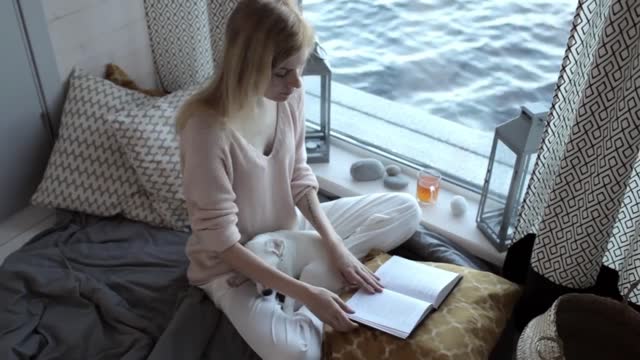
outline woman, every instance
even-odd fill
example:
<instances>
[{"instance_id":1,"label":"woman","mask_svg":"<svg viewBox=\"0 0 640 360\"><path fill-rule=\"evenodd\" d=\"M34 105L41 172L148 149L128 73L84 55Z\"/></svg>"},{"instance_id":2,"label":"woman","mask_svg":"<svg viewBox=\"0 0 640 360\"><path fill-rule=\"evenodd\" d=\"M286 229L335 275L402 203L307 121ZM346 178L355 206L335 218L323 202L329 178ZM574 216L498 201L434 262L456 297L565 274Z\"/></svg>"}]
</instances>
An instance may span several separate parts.
<instances>
[{"instance_id":1,"label":"woman","mask_svg":"<svg viewBox=\"0 0 640 360\"><path fill-rule=\"evenodd\" d=\"M304 138L305 133L301 73L307 57L314 44L314 32L298 11L297 6L285 0L241 0L228 20L222 61L212 82L186 102L178 116L184 191L193 232L186 247L190 262L188 276L191 283L202 288L231 321L248 344L264 359L319 359L321 354L322 322L340 331L347 331L357 327L347 316L352 310L333 292L301 282L267 265L242 245L257 234L285 229L318 230L331 261L325 269L342 277L343 284L360 287L370 292L383 291L379 279L357 260L373 248L389 250L406 240L417 228L420 211L414 198L405 194L386 194L349 198L321 204L317 196L318 183L306 161ZM249 281L241 284L228 282L238 273L305 304L293 314L283 313L277 301L258 297L254 286Z\"/></svg>"}]
</instances>

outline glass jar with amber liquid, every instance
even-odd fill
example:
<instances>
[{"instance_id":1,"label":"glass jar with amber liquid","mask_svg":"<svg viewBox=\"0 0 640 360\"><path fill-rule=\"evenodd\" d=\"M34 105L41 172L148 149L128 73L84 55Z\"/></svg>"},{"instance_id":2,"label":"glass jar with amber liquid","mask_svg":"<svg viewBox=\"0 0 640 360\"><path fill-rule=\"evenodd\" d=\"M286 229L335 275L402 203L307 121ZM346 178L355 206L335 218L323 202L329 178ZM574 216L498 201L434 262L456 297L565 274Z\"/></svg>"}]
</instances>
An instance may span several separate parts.
<instances>
[{"instance_id":1,"label":"glass jar with amber liquid","mask_svg":"<svg viewBox=\"0 0 640 360\"><path fill-rule=\"evenodd\" d=\"M417 185L417 190L416 194L418 202L422 205L432 205L436 204L440 188L441 178L441 174L437 171L433 169L423 169L418 172Z\"/></svg>"}]
</instances>

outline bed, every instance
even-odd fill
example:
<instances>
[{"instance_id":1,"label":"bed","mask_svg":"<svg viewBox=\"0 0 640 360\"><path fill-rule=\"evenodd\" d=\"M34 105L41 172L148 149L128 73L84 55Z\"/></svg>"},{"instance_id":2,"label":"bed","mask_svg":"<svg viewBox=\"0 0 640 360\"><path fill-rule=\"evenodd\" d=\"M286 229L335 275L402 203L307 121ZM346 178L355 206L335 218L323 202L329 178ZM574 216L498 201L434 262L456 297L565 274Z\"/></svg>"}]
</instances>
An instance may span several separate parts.
<instances>
[{"instance_id":1,"label":"bed","mask_svg":"<svg viewBox=\"0 0 640 360\"><path fill-rule=\"evenodd\" d=\"M105 218L58 210L56 225L35 236L30 242L6 259L0 271L0 334L0 357L7 359L35 358L40 359L211 359L221 355L242 359L255 358L227 320L197 288L189 287L185 277L186 260L183 249L187 234L151 226L119 217Z\"/></svg>"}]
</instances>

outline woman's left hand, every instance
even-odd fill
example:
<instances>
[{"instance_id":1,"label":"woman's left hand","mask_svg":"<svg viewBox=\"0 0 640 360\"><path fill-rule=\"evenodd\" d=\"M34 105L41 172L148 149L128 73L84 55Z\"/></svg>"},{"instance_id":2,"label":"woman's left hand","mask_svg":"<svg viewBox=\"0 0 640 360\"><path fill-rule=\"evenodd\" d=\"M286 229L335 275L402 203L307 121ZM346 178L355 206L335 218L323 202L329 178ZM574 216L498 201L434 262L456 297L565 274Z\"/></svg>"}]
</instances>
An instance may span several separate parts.
<instances>
[{"instance_id":1,"label":"woman's left hand","mask_svg":"<svg viewBox=\"0 0 640 360\"><path fill-rule=\"evenodd\" d=\"M340 245L333 246L330 250L331 259L342 277L344 282L350 287L359 287L370 293L381 292L383 288L380 282L380 278L372 272L364 265L343 245L339 244Z\"/></svg>"}]
</instances>

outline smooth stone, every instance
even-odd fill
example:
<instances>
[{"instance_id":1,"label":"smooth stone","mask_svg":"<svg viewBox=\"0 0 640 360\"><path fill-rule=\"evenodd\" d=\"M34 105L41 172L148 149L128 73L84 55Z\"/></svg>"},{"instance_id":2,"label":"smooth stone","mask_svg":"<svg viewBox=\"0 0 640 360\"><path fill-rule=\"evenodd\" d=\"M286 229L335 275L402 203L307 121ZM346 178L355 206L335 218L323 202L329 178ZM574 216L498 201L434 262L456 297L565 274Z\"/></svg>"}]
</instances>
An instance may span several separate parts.
<instances>
[{"instance_id":1,"label":"smooth stone","mask_svg":"<svg viewBox=\"0 0 640 360\"><path fill-rule=\"evenodd\" d=\"M401 170L399 166L392 164L390 165L389 165L385 168L386 172L389 176L395 176L400 174L401 172Z\"/></svg>"},{"instance_id":2,"label":"smooth stone","mask_svg":"<svg viewBox=\"0 0 640 360\"><path fill-rule=\"evenodd\" d=\"M317 142L313 141L307 141L306 144L306 149L309 150L316 150L319 146L319 144Z\"/></svg>"},{"instance_id":3,"label":"smooth stone","mask_svg":"<svg viewBox=\"0 0 640 360\"><path fill-rule=\"evenodd\" d=\"M465 198L459 195L455 195L452 199L450 203L450 207L451 209L452 215L458 217L462 216L466 213L467 207L467 202Z\"/></svg>"},{"instance_id":4,"label":"smooth stone","mask_svg":"<svg viewBox=\"0 0 640 360\"><path fill-rule=\"evenodd\" d=\"M384 167L382 163L378 160L374 159L365 159L354 162L351 167L350 171L352 178L358 181L371 181L381 179L384 175Z\"/></svg>"},{"instance_id":5,"label":"smooth stone","mask_svg":"<svg viewBox=\"0 0 640 360\"><path fill-rule=\"evenodd\" d=\"M407 187L409 183L409 182L408 178L402 175L397 175L393 176L386 176L383 182L385 187L392 190L401 190Z\"/></svg>"}]
</instances>

